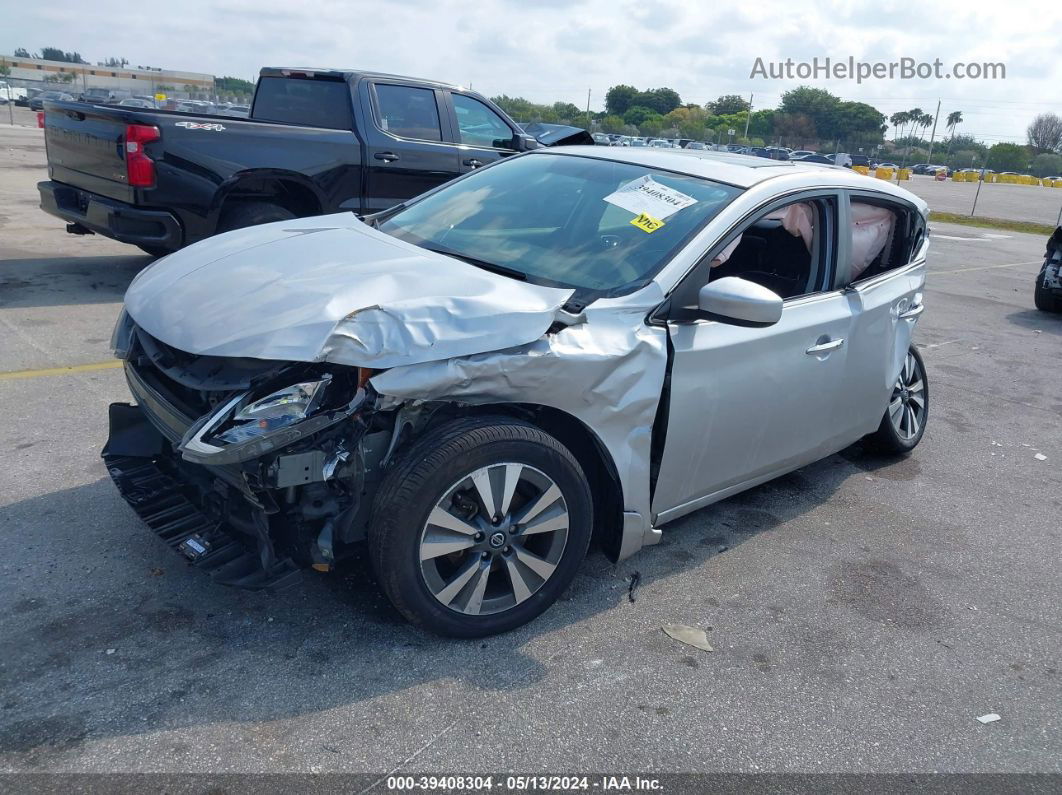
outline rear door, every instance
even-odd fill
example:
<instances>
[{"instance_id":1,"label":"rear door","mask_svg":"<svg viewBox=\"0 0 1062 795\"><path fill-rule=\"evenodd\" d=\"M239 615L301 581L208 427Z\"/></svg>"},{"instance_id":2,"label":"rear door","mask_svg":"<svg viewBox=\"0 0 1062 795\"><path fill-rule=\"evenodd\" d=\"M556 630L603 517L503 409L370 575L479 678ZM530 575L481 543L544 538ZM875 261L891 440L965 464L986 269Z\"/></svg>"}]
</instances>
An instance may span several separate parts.
<instances>
[{"instance_id":1,"label":"rear door","mask_svg":"<svg viewBox=\"0 0 1062 795\"><path fill-rule=\"evenodd\" d=\"M378 80L364 83L362 101L367 121L363 133L367 146L365 173L366 212L375 212L384 210L429 190L457 176L460 172L458 152L451 140L451 132L443 90L393 81Z\"/></svg>"},{"instance_id":2,"label":"rear door","mask_svg":"<svg viewBox=\"0 0 1062 795\"><path fill-rule=\"evenodd\" d=\"M513 140L519 133L504 118L488 105L474 96L455 91L448 91L449 111L455 140L458 144L461 171L466 172L516 153Z\"/></svg>"},{"instance_id":3,"label":"rear door","mask_svg":"<svg viewBox=\"0 0 1062 795\"><path fill-rule=\"evenodd\" d=\"M922 298L925 279L928 242L924 220L915 206L881 194L849 192L842 203L841 234L847 238L849 259L845 267L838 268L836 286L846 291L852 306L854 322L848 345L848 376L838 409L837 422L845 425L854 439L878 427L900 373L919 317L923 311ZM866 241L862 245L853 237L866 232L867 219L874 216L864 208L890 210L895 218L891 227L880 230L885 242L879 253L873 234L869 235L871 251L864 253Z\"/></svg>"}]
</instances>

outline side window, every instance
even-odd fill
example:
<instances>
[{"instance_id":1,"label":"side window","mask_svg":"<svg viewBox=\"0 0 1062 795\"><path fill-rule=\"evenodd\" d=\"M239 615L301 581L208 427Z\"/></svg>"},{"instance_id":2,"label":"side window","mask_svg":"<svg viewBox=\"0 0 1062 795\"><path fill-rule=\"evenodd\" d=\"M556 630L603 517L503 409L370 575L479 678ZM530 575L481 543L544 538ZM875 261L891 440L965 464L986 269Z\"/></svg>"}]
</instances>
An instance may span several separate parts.
<instances>
[{"instance_id":1,"label":"side window","mask_svg":"<svg viewBox=\"0 0 1062 795\"><path fill-rule=\"evenodd\" d=\"M825 199L797 201L762 214L747 226L720 251L716 252L708 264L707 281L729 276L737 276L768 288L785 300L821 290L828 267L830 232L835 216L833 201Z\"/></svg>"},{"instance_id":2,"label":"side window","mask_svg":"<svg viewBox=\"0 0 1062 795\"><path fill-rule=\"evenodd\" d=\"M850 205L851 227L843 232L848 235L850 257L848 283L853 284L909 264L922 244L925 232L924 221L920 214L900 205L881 199L875 199L853 196Z\"/></svg>"},{"instance_id":3,"label":"side window","mask_svg":"<svg viewBox=\"0 0 1062 795\"><path fill-rule=\"evenodd\" d=\"M471 97L454 93L452 97L458 124L461 144L497 148L511 148L514 133L501 117L483 103Z\"/></svg>"},{"instance_id":4,"label":"side window","mask_svg":"<svg viewBox=\"0 0 1062 795\"><path fill-rule=\"evenodd\" d=\"M253 105L253 118L258 120L284 122L323 128L347 130L352 129L350 88L344 80L273 77L260 77ZM178 112L195 112L192 106L177 104Z\"/></svg>"},{"instance_id":5,"label":"side window","mask_svg":"<svg viewBox=\"0 0 1062 795\"><path fill-rule=\"evenodd\" d=\"M429 89L387 84L376 84L375 89L378 107L378 123L381 129L399 137L424 140L442 141L440 119L434 90Z\"/></svg>"}]
</instances>

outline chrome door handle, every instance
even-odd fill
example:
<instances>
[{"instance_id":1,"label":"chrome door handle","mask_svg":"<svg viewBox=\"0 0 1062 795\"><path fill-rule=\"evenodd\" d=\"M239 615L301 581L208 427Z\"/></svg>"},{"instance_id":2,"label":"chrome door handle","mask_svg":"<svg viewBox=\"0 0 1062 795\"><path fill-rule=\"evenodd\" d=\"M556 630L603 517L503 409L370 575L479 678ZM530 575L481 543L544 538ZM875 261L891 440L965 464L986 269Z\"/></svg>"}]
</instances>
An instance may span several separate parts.
<instances>
[{"instance_id":1,"label":"chrome door handle","mask_svg":"<svg viewBox=\"0 0 1062 795\"><path fill-rule=\"evenodd\" d=\"M901 319L911 319L920 316L924 310L924 304L918 304L903 312L900 312L898 316Z\"/></svg>"},{"instance_id":2,"label":"chrome door handle","mask_svg":"<svg viewBox=\"0 0 1062 795\"><path fill-rule=\"evenodd\" d=\"M473 158L463 160L463 164L471 167L474 169L479 167L483 164L480 160Z\"/></svg>"},{"instance_id":3,"label":"chrome door handle","mask_svg":"<svg viewBox=\"0 0 1062 795\"><path fill-rule=\"evenodd\" d=\"M833 351L843 346L845 340L842 338L832 340L814 345L806 350L807 355L816 355Z\"/></svg>"}]
</instances>

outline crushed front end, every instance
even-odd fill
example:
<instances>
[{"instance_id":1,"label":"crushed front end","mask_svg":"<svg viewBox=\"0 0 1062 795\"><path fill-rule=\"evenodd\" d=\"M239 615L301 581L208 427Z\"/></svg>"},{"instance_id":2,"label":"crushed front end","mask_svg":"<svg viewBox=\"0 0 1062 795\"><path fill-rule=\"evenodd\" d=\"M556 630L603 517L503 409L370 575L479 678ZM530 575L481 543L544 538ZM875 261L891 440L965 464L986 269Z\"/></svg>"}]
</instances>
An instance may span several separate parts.
<instances>
[{"instance_id":1,"label":"crushed front end","mask_svg":"<svg viewBox=\"0 0 1062 795\"><path fill-rule=\"evenodd\" d=\"M374 395L366 383L371 372L353 367L191 355L156 340L123 313L112 341L116 353L124 362L126 378L136 404L117 403L110 406L110 434L102 456L122 496L157 535L220 583L253 590L282 588L294 582L306 566L327 572L351 545L364 538L371 502L368 498L392 436L390 428L375 427L382 419L373 412Z\"/></svg>"}]
</instances>

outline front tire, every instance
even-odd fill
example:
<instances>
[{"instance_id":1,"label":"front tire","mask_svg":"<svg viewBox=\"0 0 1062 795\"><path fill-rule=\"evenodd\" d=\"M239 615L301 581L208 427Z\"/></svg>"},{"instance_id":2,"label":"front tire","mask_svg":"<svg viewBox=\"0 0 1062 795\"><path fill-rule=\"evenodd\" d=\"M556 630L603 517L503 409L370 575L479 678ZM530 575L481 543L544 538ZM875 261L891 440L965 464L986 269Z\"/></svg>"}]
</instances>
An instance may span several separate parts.
<instances>
[{"instance_id":1,"label":"front tire","mask_svg":"<svg viewBox=\"0 0 1062 795\"><path fill-rule=\"evenodd\" d=\"M572 581L586 553L591 536L592 502L587 479L573 456L559 441L530 424L504 416L452 421L431 430L418 440L384 479L376 499L368 539L370 559L378 583L395 608L413 623L442 635L471 638L507 631L526 623L546 611Z\"/></svg>"},{"instance_id":2,"label":"front tire","mask_svg":"<svg viewBox=\"0 0 1062 795\"><path fill-rule=\"evenodd\" d=\"M878 430L864 438L864 445L879 452L894 454L906 454L915 448L924 434L929 411L929 386L923 359L915 346L911 345L906 356Z\"/></svg>"}]
</instances>

